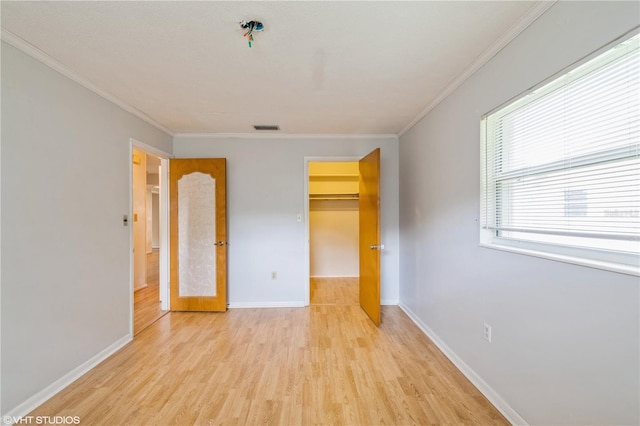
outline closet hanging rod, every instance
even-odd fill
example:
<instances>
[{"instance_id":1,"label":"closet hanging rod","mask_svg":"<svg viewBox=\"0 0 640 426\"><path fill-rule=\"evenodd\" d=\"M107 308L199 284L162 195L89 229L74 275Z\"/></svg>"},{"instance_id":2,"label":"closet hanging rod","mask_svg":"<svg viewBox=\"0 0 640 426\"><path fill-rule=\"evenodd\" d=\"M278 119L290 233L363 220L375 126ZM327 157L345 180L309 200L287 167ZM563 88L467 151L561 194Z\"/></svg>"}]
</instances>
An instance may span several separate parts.
<instances>
[{"instance_id":1,"label":"closet hanging rod","mask_svg":"<svg viewBox=\"0 0 640 426\"><path fill-rule=\"evenodd\" d=\"M355 194L310 194L309 196L310 200L359 200L359 194Z\"/></svg>"}]
</instances>

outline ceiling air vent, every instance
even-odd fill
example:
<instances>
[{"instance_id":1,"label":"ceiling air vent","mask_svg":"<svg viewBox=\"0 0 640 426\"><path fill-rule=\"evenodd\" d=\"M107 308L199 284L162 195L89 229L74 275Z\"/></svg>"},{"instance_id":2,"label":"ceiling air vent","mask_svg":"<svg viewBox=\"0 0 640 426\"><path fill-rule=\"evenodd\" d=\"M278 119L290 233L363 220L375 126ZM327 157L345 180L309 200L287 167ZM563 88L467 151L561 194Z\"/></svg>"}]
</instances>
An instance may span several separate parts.
<instances>
[{"instance_id":1,"label":"ceiling air vent","mask_svg":"<svg viewBox=\"0 0 640 426\"><path fill-rule=\"evenodd\" d=\"M280 130L279 125L253 125L254 129L258 131L278 131Z\"/></svg>"}]
</instances>

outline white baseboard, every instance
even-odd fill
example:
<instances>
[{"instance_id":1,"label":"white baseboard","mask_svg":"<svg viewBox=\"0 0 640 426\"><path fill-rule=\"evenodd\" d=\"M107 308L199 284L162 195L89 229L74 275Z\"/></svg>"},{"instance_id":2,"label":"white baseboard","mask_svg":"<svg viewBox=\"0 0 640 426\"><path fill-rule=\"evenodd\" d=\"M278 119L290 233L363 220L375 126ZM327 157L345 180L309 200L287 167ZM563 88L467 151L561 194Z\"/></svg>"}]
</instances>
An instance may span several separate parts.
<instances>
[{"instance_id":1,"label":"white baseboard","mask_svg":"<svg viewBox=\"0 0 640 426\"><path fill-rule=\"evenodd\" d=\"M511 408L497 392L493 389L470 367L432 330L409 308L400 302L399 306L409 317L462 373L496 408L513 425L529 425L512 407Z\"/></svg>"},{"instance_id":2,"label":"white baseboard","mask_svg":"<svg viewBox=\"0 0 640 426\"><path fill-rule=\"evenodd\" d=\"M127 344L132 341L132 334L127 334L79 366L34 395L29 398L10 411L1 415L4 417L18 418L27 416L31 412L99 364Z\"/></svg>"},{"instance_id":3,"label":"white baseboard","mask_svg":"<svg viewBox=\"0 0 640 426\"><path fill-rule=\"evenodd\" d=\"M259 308L282 308L303 307L307 305L302 301L285 301L283 302L230 302L227 308L234 309Z\"/></svg>"},{"instance_id":4,"label":"white baseboard","mask_svg":"<svg viewBox=\"0 0 640 426\"><path fill-rule=\"evenodd\" d=\"M399 304L399 300L397 299L381 299L381 300L380 304L383 305L394 305L394 306Z\"/></svg>"}]
</instances>

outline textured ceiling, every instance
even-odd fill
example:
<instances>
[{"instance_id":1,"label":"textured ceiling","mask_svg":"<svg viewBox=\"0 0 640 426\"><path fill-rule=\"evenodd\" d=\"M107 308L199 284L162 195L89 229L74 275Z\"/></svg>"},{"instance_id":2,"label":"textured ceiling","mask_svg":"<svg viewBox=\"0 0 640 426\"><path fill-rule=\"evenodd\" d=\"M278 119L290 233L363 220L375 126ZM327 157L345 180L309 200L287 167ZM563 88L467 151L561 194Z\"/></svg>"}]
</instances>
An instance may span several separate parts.
<instances>
[{"instance_id":1,"label":"textured ceiling","mask_svg":"<svg viewBox=\"0 0 640 426\"><path fill-rule=\"evenodd\" d=\"M1 1L2 28L44 52L87 81L145 114L171 131L179 133L253 133L252 124L279 124L283 133L332 134L397 134L410 123L484 52L526 14L535 2L442 1L394 2L267 2L172 2L158 1L126 2L45 2ZM263 21L266 30L256 34L253 47L249 48L238 21L252 19Z\"/></svg>"}]
</instances>

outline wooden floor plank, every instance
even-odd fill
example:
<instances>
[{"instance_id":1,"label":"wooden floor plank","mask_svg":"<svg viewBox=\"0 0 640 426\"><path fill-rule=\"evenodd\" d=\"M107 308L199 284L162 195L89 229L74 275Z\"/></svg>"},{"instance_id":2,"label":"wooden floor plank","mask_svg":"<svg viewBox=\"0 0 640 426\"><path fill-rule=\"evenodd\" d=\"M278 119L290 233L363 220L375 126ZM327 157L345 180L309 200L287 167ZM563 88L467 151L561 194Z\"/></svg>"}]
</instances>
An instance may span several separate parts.
<instances>
[{"instance_id":1,"label":"wooden floor plank","mask_svg":"<svg viewBox=\"0 0 640 426\"><path fill-rule=\"evenodd\" d=\"M147 286L137 290L134 293L134 336L167 313L161 309L159 289L159 249L153 249L151 253L148 253L146 258Z\"/></svg>"},{"instance_id":2,"label":"wooden floor plank","mask_svg":"<svg viewBox=\"0 0 640 426\"><path fill-rule=\"evenodd\" d=\"M82 425L218 424L223 425L273 424L288 425L329 424L365 425L393 424L508 424L500 414L462 375L397 306L383 306L384 321L377 329L358 305L336 304L299 308L230 310L226 313L169 313L138 334L132 342L30 414L80 416Z\"/></svg>"},{"instance_id":3,"label":"wooden floor plank","mask_svg":"<svg viewBox=\"0 0 640 426\"><path fill-rule=\"evenodd\" d=\"M310 279L310 301L311 305L321 305L350 304L355 305L359 304L359 290L358 286L359 280L357 277L329 277L315 278Z\"/></svg>"}]
</instances>

